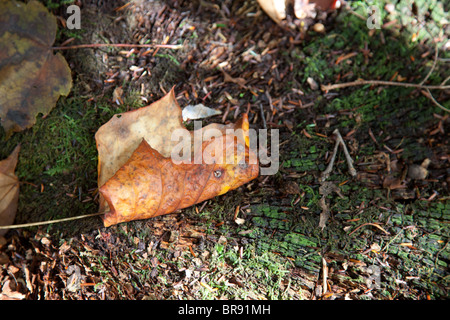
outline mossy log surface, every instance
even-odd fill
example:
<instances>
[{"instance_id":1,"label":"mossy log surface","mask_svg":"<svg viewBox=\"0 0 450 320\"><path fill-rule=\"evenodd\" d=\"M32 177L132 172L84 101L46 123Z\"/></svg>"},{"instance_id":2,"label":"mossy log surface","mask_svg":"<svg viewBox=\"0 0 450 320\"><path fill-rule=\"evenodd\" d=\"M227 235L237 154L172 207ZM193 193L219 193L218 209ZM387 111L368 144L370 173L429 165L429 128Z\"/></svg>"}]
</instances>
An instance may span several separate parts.
<instances>
[{"instance_id":1,"label":"mossy log surface","mask_svg":"<svg viewBox=\"0 0 450 320\"><path fill-rule=\"evenodd\" d=\"M425 291L437 298L447 297L446 288L448 284L448 269L450 250L448 244L450 213L450 205L443 203L428 203L424 201L418 201L409 205L397 205L391 209L383 208L368 208L362 212L355 208L354 213L347 209L334 215L323 231L318 228L320 210L304 210L296 206L284 206L280 204L260 204L251 207L248 214L252 222L249 229L240 233L253 240L260 251L271 251L291 259L295 265L304 271L303 277L310 286L322 277L323 264L322 257L327 261L329 283L333 286L350 289L355 288L363 290L375 289L383 298L395 298L396 294L408 296L414 294L414 290ZM376 223L389 234L368 223Z\"/></svg>"}]
</instances>

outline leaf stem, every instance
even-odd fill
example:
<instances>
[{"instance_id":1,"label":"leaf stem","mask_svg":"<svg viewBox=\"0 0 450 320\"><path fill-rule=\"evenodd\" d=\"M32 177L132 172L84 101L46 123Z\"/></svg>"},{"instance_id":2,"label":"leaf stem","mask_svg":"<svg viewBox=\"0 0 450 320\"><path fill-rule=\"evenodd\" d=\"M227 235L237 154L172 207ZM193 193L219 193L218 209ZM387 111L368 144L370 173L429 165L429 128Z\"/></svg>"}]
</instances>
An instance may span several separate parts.
<instances>
[{"instance_id":1,"label":"leaf stem","mask_svg":"<svg viewBox=\"0 0 450 320\"><path fill-rule=\"evenodd\" d=\"M28 227L32 227L36 226L52 224L81 219L100 215L107 213L105 212L98 212L90 214L89 214L72 217L66 218L58 219L47 221L36 222L32 223L20 224L12 225L0 226L0 230L9 229L14 229Z\"/></svg>"},{"instance_id":2,"label":"leaf stem","mask_svg":"<svg viewBox=\"0 0 450 320\"><path fill-rule=\"evenodd\" d=\"M111 47L118 47L123 48L121 47L136 48L162 48L175 49L173 50L179 49L183 47L183 45L158 44L106 44L99 43L95 44L84 44L68 46L58 47L52 47L53 50L66 50L73 49L90 48Z\"/></svg>"},{"instance_id":3,"label":"leaf stem","mask_svg":"<svg viewBox=\"0 0 450 320\"><path fill-rule=\"evenodd\" d=\"M358 81L328 85L322 85L321 88L324 91L328 91L334 89L338 89L352 86L367 85L367 84L372 85L381 85L394 86L409 87L434 90L432 89L441 90L450 89L450 85L426 85L410 83L395 82L391 81L369 80L356 80Z\"/></svg>"}]
</instances>

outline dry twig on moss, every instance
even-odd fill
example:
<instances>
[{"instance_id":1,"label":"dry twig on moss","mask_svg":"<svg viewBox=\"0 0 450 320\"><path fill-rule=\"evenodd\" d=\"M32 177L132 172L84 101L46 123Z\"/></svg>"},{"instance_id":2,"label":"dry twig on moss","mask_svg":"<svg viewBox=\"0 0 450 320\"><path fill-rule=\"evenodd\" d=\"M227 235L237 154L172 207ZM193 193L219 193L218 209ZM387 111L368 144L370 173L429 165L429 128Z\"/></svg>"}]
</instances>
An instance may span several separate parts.
<instances>
[{"instance_id":1,"label":"dry twig on moss","mask_svg":"<svg viewBox=\"0 0 450 320\"><path fill-rule=\"evenodd\" d=\"M322 91L326 91L348 87L354 86L365 85L381 85L394 86L409 87L422 89L437 90L443 90L450 89L450 85L425 85L410 83L397 82L393 81L369 80L364 80L360 79L352 82L343 83L328 85L322 85L321 87Z\"/></svg>"},{"instance_id":2,"label":"dry twig on moss","mask_svg":"<svg viewBox=\"0 0 450 320\"><path fill-rule=\"evenodd\" d=\"M426 90L428 94L426 96L437 106L441 109L447 112L450 112L450 110L441 105L433 96L429 90L446 90L450 89L450 85L444 85L450 80L450 76L445 79L440 85L423 85L428 79L435 69L437 63L438 57L438 48L436 43L435 54L433 64L429 71L422 81L418 84L412 83L407 83L391 81L373 80L367 80L359 79L355 81L351 82L335 84L321 86L322 91L326 91L348 87L354 86L365 85L376 85L397 86L411 88L415 88L422 89Z\"/></svg>"}]
</instances>

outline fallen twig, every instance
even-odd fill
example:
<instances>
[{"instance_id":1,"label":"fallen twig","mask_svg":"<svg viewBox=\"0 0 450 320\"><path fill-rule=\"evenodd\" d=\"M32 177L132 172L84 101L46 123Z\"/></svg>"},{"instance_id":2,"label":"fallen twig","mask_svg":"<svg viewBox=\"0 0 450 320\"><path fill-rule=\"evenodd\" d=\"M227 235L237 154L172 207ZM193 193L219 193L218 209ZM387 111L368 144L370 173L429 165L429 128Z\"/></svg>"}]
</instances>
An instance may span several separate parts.
<instances>
[{"instance_id":1,"label":"fallen twig","mask_svg":"<svg viewBox=\"0 0 450 320\"><path fill-rule=\"evenodd\" d=\"M359 226L348 235L351 235L352 234L359 229L364 226L369 225L373 226L379 229L385 233L386 235L390 235L390 233L388 232L379 225L375 223L365 223Z\"/></svg>"},{"instance_id":2,"label":"fallen twig","mask_svg":"<svg viewBox=\"0 0 450 320\"><path fill-rule=\"evenodd\" d=\"M260 112L263 122L263 128L266 129L267 129L267 126L265 117L263 107L261 103L259 104L260 108Z\"/></svg>"},{"instance_id":3,"label":"fallen twig","mask_svg":"<svg viewBox=\"0 0 450 320\"><path fill-rule=\"evenodd\" d=\"M120 47L141 48L160 48L175 49L179 49L183 48L183 45L179 45L159 44L104 44L99 43L95 44L84 44L68 46L58 47L52 47L53 50L65 50L72 49L89 48L110 47Z\"/></svg>"},{"instance_id":4,"label":"fallen twig","mask_svg":"<svg viewBox=\"0 0 450 320\"><path fill-rule=\"evenodd\" d=\"M328 268L327 263L324 257L320 257L322 258L322 295L325 295L327 292L327 286L328 272Z\"/></svg>"},{"instance_id":5,"label":"fallen twig","mask_svg":"<svg viewBox=\"0 0 450 320\"><path fill-rule=\"evenodd\" d=\"M434 56L433 64L427 75L425 77L421 82L420 85L423 85L432 73L434 70L436 66L438 58L438 45L436 42L435 53L435 58Z\"/></svg>"},{"instance_id":6,"label":"fallen twig","mask_svg":"<svg viewBox=\"0 0 450 320\"><path fill-rule=\"evenodd\" d=\"M450 109L448 109L443 106L434 98L429 89L426 89L428 94L428 98L437 106L441 109L445 111L450 113Z\"/></svg>"},{"instance_id":7,"label":"fallen twig","mask_svg":"<svg viewBox=\"0 0 450 320\"><path fill-rule=\"evenodd\" d=\"M336 137L336 143L334 148L332 157L328 166L323 172L321 176L321 182L325 181L328 177L332 170L339 145L343 146L342 147L347 161L348 167L349 172L352 177L356 177L357 175L356 169L354 167L352 158L351 158L346 146L338 129L337 129L333 131L333 133Z\"/></svg>"},{"instance_id":8,"label":"fallen twig","mask_svg":"<svg viewBox=\"0 0 450 320\"><path fill-rule=\"evenodd\" d=\"M343 196L340 192L340 189L331 182L326 182L333 168L334 162L338 151L339 145L342 145L344 152L348 165L349 172L353 177L357 177L357 172L353 165L353 161L351 158L346 146L338 129L334 129L333 133L336 137L336 141L333 152L332 157L326 169L323 171L319 180L321 184L319 189L319 193L322 194L322 198L319 201L319 205L323 211L320 214L319 227L323 230L329 217L330 210L327 201L327 196L333 192L337 193L339 197L343 198Z\"/></svg>"},{"instance_id":9,"label":"fallen twig","mask_svg":"<svg viewBox=\"0 0 450 320\"><path fill-rule=\"evenodd\" d=\"M425 85L410 83L397 82L393 81L369 80L355 80L357 81L328 85L322 85L321 87L322 91L326 91L348 87L354 86L365 85L380 85L395 86L408 87L424 89L435 90L443 90L450 89L450 85Z\"/></svg>"},{"instance_id":10,"label":"fallen twig","mask_svg":"<svg viewBox=\"0 0 450 320\"><path fill-rule=\"evenodd\" d=\"M450 76L448 76L441 84L441 86L443 86L450 80Z\"/></svg>"}]
</instances>

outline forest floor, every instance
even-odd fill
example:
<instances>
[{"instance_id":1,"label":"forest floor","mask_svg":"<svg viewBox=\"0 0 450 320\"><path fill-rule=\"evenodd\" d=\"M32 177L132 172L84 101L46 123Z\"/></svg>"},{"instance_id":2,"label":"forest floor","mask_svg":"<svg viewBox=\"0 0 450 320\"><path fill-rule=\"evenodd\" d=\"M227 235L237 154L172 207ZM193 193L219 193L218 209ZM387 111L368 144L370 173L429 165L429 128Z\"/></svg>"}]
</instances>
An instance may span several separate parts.
<instances>
[{"instance_id":1,"label":"forest floor","mask_svg":"<svg viewBox=\"0 0 450 320\"><path fill-rule=\"evenodd\" d=\"M128 3L119 1L81 1L81 30L67 30L61 22L67 19L66 6L42 1L56 16L61 16L56 46L74 37L70 45L96 43L180 44L180 49L116 48L78 49L62 51L72 70L74 86L69 97L62 97L48 117L39 117L35 126L4 141L0 132L0 160L6 157L19 142L22 146L16 174L22 182L16 223L50 220L97 212L97 153L94 136L97 129L115 114L154 103L174 86L179 106L200 103L223 112L203 122L231 123L248 111L251 128L279 130L279 171L274 175L261 176L239 189L175 213L143 221L135 221L105 228L99 217L39 227L10 230L0 241L0 297L20 299L353 299L447 299L449 295L450 152L449 147L450 116L440 106L449 109L449 90L428 90L397 85L357 85L323 91L322 85L351 82L359 79L418 84L430 74L423 85L440 85L449 77L449 9L440 1L372 1L379 7L382 21L379 29L368 29L366 2L355 0L337 11L298 23L291 15L279 26L262 11L256 1L136 1ZM358 174L352 178L341 148L326 183L320 180L334 150L333 130L339 129ZM315 32L312 25L320 22L326 31Z\"/></svg>"}]
</instances>

